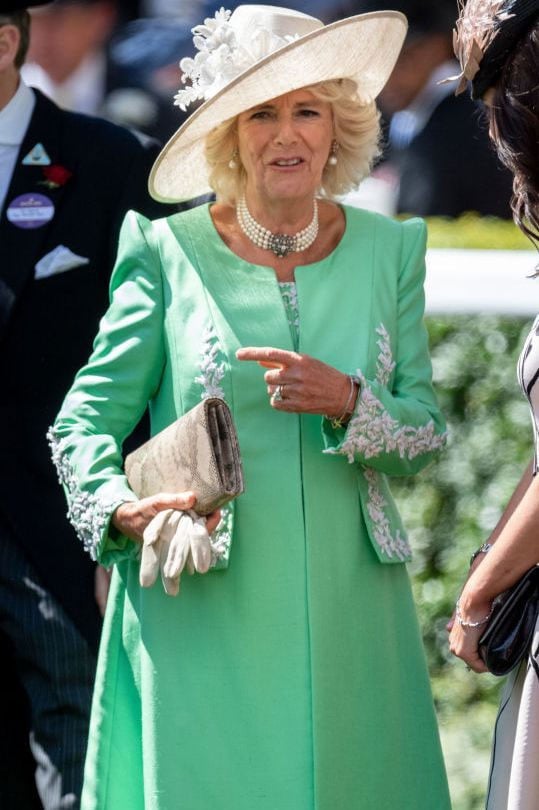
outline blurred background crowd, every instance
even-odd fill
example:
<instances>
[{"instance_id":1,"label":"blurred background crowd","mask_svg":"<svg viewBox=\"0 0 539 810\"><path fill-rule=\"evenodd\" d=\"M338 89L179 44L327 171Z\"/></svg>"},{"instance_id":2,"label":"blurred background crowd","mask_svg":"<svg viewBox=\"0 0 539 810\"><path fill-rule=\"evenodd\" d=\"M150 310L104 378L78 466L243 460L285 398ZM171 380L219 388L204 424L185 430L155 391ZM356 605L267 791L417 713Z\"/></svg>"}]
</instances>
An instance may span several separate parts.
<instances>
[{"instance_id":1,"label":"blurred background crowd","mask_svg":"<svg viewBox=\"0 0 539 810\"><path fill-rule=\"evenodd\" d=\"M480 112L465 93L455 98L453 82L439 83L459 72L452 50L452 31L457 12L457 0L393 0L287 0L282 4L318 17L326 23L352 15L391 7L405 13L409 22L408 38L391 78L379 99L384 122L384 152L377 168L352 202L386 213L456 216L468 210L509 219L510 180L494 156ZM98 115L166 142L187 114L171 103L180 83L179 59L192 54L192 28L222 6L214 0L58 0L50 5L32 11L32 35L29 56L22 72L27 84L37 87L63 107Z\"/></svg>"}]
</instances>

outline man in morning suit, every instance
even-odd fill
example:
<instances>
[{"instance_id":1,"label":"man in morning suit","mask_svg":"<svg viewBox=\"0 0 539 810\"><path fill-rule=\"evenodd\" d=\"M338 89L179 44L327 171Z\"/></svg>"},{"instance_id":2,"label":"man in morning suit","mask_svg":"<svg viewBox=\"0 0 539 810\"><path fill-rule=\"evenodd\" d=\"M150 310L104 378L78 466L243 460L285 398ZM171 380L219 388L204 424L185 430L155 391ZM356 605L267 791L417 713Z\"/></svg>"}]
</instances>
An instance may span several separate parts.
<instances>
[{"instance_id":1,"label":"man in morning suit","mask_svg":"<svg viewBox=\"0 0 539 810\"><path fill-rule=\"evenodd\" d=\"M13 652L17 675L28 697L30 712L30 745L36 768L36 785L44 810L78 808L91 695L101 618L96 599L96 571L66 520L64 499L51 463L46 434L76 371L88 356L101 313L106 309L109 276L114 262L119 227L127 209L138 209L151 218L172 212L150 200L146 187L148 171L157 153L157 144L143 146L134 135L108 122L61 110L38 91L30 90L19 77L29 38L29 15L22 0L7 0L0 8L0 568L0 634ZM0 780L0 807L15 807L8 780Z\"/></svg>"}]
</instances>

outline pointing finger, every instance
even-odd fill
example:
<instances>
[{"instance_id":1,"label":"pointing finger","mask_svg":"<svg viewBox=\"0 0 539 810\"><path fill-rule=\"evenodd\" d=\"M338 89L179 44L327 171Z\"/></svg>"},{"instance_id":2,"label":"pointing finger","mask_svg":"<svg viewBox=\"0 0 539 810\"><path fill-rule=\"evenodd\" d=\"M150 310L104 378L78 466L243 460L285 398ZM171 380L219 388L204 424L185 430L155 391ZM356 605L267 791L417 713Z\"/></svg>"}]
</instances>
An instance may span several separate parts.
<instances>
[{"instance_id":1,"label":"pointing finger","mask_svg":"<svg viewBox=\"0 0 539 810\"><path fill-rule=\"evenodd\" d=\"M244 347L236 351L236 357L242 361L255 361L266 367L274 368L285 367L296 361L299 357L297 353L281 349L269 347Z\"/></svg>"}]
</instances>

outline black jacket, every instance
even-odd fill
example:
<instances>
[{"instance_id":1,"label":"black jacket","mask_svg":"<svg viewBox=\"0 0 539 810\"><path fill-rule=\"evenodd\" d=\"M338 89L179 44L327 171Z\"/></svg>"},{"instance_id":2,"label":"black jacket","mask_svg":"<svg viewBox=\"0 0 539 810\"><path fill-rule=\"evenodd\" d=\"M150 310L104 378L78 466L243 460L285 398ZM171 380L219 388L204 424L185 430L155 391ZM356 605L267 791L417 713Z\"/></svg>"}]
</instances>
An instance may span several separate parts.
<instances>
[{"instance_id":1,"label":"black jacket","mask_svg":"<svg viewBox=\"0 0 539 810\"><path fill-rule=\"evenodd\" d=\"M100 622L93 593L93 566L67 520L65 500L51 462L45 433L55 416L78 368L87 360L99 320L107 305L109 279L115 258L119 228L127 210L133 208L152 218L170 213L170 208L153 202L147 192L147 175L159 148L154 143L143 146L130 132L104 121L62 110L36 90L36 105L19 155L0 219L0 516L10 527L47 586L59 600L94 647L97 642ZM7 212L15 197L41 193L54 205L54 216L46 225L25 230L8 221ZM34 278L36 262L60 245L89 260L89 264L38 280ZM53 189L43 185L43 166L22 164L23 159L37 143L42 145L52 162L72 172L65 184Z\"/></svg>"},{"instance_id":2,"label":"black jacket","mask_svg":"<svg viewBox=\"0 0 539 810\"><path fill-rule=\"evenodd\" d=\"M435 109L424 128L404 150L390 150L390 160L395 160L400 176L400 187L397 211L424 216L456 216L469 211L511 219L510 201L512 186L512 176L499 162L488 135L488 127L480 108L464 94L456 97L452 94L445 97Z\"/></svg>"}]
</instances>

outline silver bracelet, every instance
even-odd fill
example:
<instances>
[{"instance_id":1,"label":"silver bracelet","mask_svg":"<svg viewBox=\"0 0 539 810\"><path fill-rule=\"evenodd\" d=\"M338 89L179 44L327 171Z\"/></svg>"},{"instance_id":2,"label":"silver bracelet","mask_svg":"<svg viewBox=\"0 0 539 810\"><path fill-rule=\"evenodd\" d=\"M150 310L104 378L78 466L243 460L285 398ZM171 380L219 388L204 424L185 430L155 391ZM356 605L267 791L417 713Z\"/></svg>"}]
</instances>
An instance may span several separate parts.
<instances>
[{"instance_id":1,"label":"silver bracelet","mask_svg":"<svg viewBox=\"0 0 539 810\"><path fill-rule=\"evenodd\" d=\"M471 566L479 554L485 554L489 552L494 545L488 542L484 542L478 549L474 551L470 559L470 566Z\"/></svg>"},{"instance_id":2,"label":"silver bracelet","mask_svg":"<svg viewBox=\"0 0 539 810\"><path fill-rule=\"evenodd\" d=\"M460 603L458 599L455 608L455 613L457 621L459 625L465 628L476 628L486 624L489 620L492 614L492 607L491 609L486 617L478 621L468 621L464 620L460 611Z\"/></svg>"}]
</instances>

